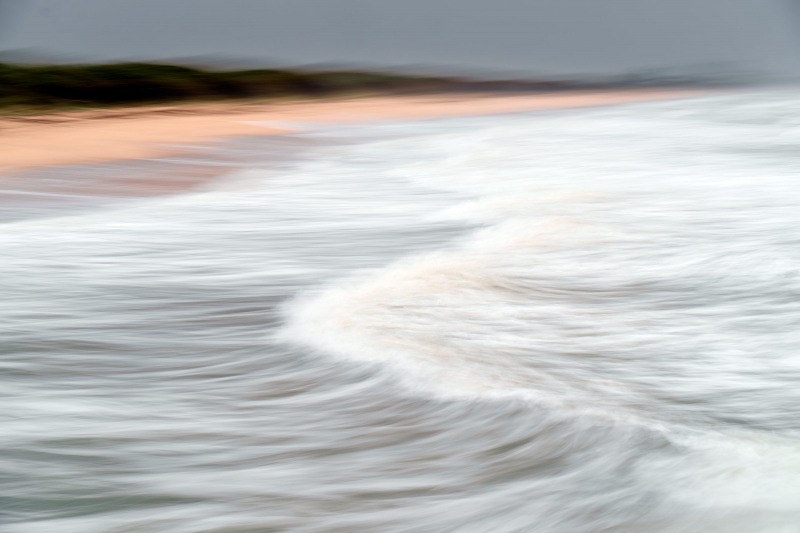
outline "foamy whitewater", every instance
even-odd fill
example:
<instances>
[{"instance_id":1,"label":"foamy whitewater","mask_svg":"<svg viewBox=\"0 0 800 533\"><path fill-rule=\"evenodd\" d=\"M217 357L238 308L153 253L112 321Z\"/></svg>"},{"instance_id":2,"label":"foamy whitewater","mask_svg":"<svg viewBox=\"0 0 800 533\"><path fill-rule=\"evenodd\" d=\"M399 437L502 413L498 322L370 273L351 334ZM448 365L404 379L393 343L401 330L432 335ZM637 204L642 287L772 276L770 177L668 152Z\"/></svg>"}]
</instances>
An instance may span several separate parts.
<instances>
[{"instance_id":1,"label":"foamy whitewater","mask_svg":"<svg viewBox=\"0 0 800 533\"><path fill-rule=\"evenodd\" d=\"M0 225L2 376L0 455L3 532L16 533L365 533L800 532L800 97L787 90L577 110L352 126L312 126L292 137L255 139L240 145L251 166L195 193L64 212L42 210Z\"/></svg>"}]
</instances>

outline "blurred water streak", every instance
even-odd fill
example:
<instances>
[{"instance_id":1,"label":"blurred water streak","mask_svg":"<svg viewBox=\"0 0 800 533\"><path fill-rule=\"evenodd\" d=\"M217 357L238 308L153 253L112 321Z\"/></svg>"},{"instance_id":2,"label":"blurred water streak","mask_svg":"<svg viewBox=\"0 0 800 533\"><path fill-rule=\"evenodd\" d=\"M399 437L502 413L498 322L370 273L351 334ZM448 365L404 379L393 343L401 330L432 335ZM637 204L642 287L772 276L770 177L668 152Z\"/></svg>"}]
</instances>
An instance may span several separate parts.
<instances>
[{"instance_id":1,"label":"blurred water streak","mask_svg":"<svg viewBox=\"0 0 800 533\"><path fill-rule=\"evenodd\" d=\"M126 201L66 215L43 208L2 226L0 336L3 340L0 463L5 529L10 532L393 532L800 531L798 430L800 325L797 164L800 159L800 97L773 91L583 110L356 126L231 145L230 157L248 167L197 193ZM281 142L297 147L296 156L282 159L266 155Z\"/></svg>"}]
</instances>

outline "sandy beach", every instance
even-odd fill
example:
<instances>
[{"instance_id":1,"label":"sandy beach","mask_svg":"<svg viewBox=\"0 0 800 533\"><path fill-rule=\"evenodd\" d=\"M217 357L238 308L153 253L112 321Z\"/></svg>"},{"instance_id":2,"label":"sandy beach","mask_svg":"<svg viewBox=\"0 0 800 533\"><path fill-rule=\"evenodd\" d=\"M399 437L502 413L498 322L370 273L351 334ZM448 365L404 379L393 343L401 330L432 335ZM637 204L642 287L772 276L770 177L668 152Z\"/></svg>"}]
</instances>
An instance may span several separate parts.
<instances>
[{"instance_id":1,"label":"sandy beach","mask_svg":"<svg viewBox=\"0 0 800 533\"><path fill-rule=\"evenodd\" d=\"M125 108L55 113L31 116L8 116L0 118L0 175L49 166L104 162L123 159L152 158L176 153L178 144L206 142L229 136L281 134L291 130L280 126L270 127L255 122L357 122L462 115L494 114L520 111L593 106L690 96L698 91L653 89L649 90L616 90L526 94L459 94L384 96L275 103L227 102L223 103Z\"/></svg>"}]
</instances>

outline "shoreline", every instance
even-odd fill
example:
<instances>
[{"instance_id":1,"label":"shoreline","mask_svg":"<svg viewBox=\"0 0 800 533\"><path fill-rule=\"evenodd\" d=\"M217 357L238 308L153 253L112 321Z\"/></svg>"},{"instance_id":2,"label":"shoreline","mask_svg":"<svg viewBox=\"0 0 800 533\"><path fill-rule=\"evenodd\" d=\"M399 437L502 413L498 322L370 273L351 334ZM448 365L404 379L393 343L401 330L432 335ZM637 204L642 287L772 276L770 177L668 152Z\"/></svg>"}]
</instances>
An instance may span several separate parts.
<instances>
[{"instance_id":1,"label":"shoreline","mask_svg":"<svg viewBox=\"0 0 800 533\"><path fill-rule=\"evenodd\" d=\"M485 115L538 110L576 108L696 96L708 92L699 90L630 89L614 90L511 94L472 94L448 93L429 95L380 96L269 103L231 102L76 111L29 116L0 116L0 184L9 174L47 167L110 162L120 160L166 157L181 152L173 145L212 142L226 137L276 135L293 132L289 128L259 125L255 122L289 122L352 123L388 120L408 120L450 116Z\"/></svg>"}]
</instances>

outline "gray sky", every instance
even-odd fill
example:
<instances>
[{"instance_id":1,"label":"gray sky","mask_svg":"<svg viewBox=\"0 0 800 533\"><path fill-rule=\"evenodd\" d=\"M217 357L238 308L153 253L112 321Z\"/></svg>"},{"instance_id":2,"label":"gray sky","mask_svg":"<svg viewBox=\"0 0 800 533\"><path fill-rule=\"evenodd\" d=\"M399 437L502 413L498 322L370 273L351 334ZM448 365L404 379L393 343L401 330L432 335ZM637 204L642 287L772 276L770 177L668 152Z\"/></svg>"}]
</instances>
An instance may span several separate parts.
<instances>
[{"instance_id":1,"label":"gray sky","mask_svg":"<svg viewBox=\"0 0 800 533\"><path fill-rule=\"evenodd\" d=\"M795 34L800 25L800 9L793 13L782 0L9 0L17 9L13 16L6 15L0 49L37 47L80 58L111 59L137 59L215 55L275 61L286 64L342 63L382 66L421 65L518 71L526 73L580 73L629 71L637 69L720 63L777 72L800 72L800 41Z\"/></svg>"}]
</instances>

